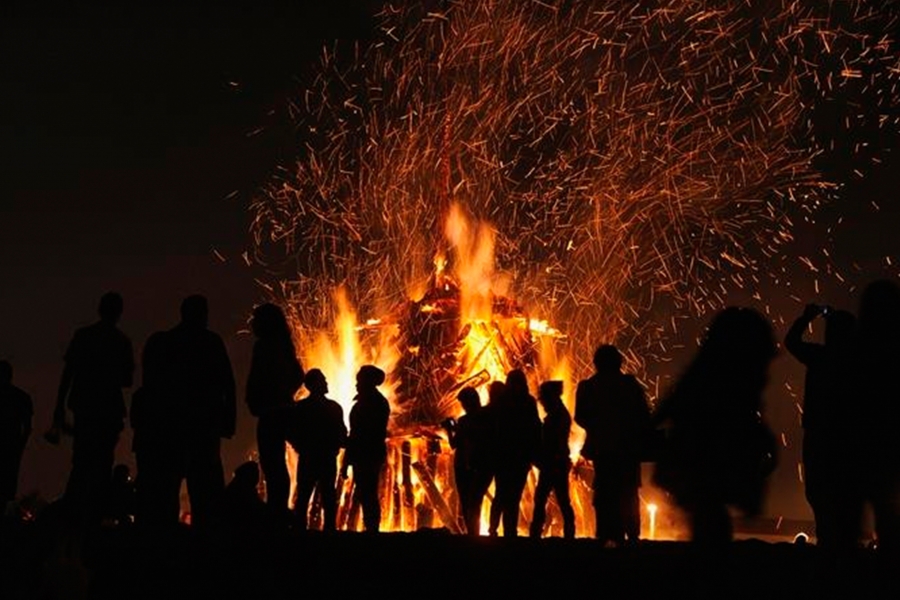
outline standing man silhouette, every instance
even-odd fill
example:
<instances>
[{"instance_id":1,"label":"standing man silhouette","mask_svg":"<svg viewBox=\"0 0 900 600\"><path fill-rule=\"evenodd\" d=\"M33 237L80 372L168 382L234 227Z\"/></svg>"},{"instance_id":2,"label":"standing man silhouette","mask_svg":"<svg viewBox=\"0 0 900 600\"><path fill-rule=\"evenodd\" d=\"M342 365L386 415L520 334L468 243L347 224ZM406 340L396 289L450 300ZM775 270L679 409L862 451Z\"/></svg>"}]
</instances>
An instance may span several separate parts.
<instances>
[{"instance_id":1,"label":"standing man silhouette","mask_svg":"<svg viewBox=\"0 0 900 600\"><path fill-rule=\"evenodd\" d=\"M176 440L178 477L171 480L175 483L169 494L177 494L182 478L186 479L190 498L192 523L199 528L205 528L214 520L222 499L225 487L223 464L221 458L221 438L232 438L235 432L236 416L236 387L231 363L221 337L208 329L208 301L203 295L193 295L185 299L181 306L181 322L166 334L165 349L168 365L163 371L168 379L163 387L170 396L175 413L170 416L175 422L172 434Z\"/></svg>"},{"instance_id":2,"label":"standing man silhouette","mask_svg":"<svg viewBox=\"0 0 900 600\"><path fill-rule=\"evenodd\" d=\"M33 405L30 395L12 384L12 365L7 361L0 361L0 515L4 511L6 504L14 500L16 495L21 458L32 429Z\"/></svg>"},{"instance_id":3,"label":"standing man silhouette","mask_svg":"<svg viewBox=\"0 0 900 600\"><path fill-rule=\"evenodd\" d=\"M54 420L54 429L61 429L65 422L67 404L74 417L72 468L65 493L66 505L84 520L99 523L106 497L110 489L115 450L126 414L122 389L131 387L135 364L131 341L117 326L123 310L123 299L118 293L110 292L102 297L99 304L99 321L76 331L65 354L65 365L59 385Z\"/></svg>"},{"instance_id":4,"label":"standing man silhouette","mask_svg":"<svg viewBox=\"0 0 900 600\"><path fill-rule=\"evenodd\" d=\"M593 359L596 372L592 377L579 383L576 394L575 420L587 433L582 455L592 461L594 470L593 489L597 539L621 546L627 539L631 544L638 540L640 532L640 509L638 491L641 484L641 456L642 446L650 426L650 414L643 390L635 377L621 372L622 357L618 349L611 345L602 345L596 350Z\"/></svg>"}]
</instances>

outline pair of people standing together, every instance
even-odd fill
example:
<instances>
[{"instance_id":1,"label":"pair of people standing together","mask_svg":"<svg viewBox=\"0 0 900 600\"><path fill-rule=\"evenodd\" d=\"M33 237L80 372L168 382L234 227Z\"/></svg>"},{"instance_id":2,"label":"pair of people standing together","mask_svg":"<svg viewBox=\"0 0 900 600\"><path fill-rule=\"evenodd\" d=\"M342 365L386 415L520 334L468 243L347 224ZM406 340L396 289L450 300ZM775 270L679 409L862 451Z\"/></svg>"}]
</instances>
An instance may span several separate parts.
<instances>
[{"instance_id":1,"label":"pair of people standing together","mask_svg":"<svg viewBox=\"0 0 900 600\"><path fill-rule=\"evenodd\" d=\"M348 468L352 466L357 500L362 508L366 531L377 531L380 523L380 503L378 497L378 478L386 456L386 438L390 409L387 400L377 389L385 380L385 372L372 365L363 366L357 374L357 396L351 414L349 438L340 405L326 397L328 390L327 381L320 370L314 368L305 374L297 358L289 327L281 309L272 304L264 304L254 310L252 328L257 338L247 383L247 404L252 414L257 417L257 439L260 463L266 483L268 505L284 518L288 515L290 480L285 453L285 443L289 441L298 453L298 490L295 510L301 527L306 528L307 507L314 491L319 489L324 515L324 530L336 530L337 505L336 484L337 458L340 448L347 446L341 473L346 478ZM294 396L303 383L311 393L307 399L295 405Z\"/></svg>"}]
</instances>

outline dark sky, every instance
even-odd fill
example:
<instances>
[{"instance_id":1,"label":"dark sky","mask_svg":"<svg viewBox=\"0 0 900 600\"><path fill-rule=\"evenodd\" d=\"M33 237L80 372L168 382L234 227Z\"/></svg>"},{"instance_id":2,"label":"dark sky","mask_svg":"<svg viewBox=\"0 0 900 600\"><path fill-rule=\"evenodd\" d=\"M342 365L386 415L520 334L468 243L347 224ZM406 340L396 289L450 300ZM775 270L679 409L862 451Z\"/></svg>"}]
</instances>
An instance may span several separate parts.
<instances>
[{"instance_id":1,"label":"dark sky","mask_svg":"<svg viewBox=\"0 0 900 600\"><path fill-rule=\"evenodd\" d=\"M97 299L106 290L120 290L127 303L121 324L139 351L149 333L176 324L180 299L195 292L209 296L212 326L227 342L241 387L249 359L250 336L239 334L253 305L264 296L253 278L266 276L245 266L241 255L249 246L247 202L279 162L291 158L293 137L282 108L328 40L361 38L371 29L366 1L332 0L325 2L295 2L282 6L250 1L226 7L216 4L128 2L121 6L89 6L61 12L32 3L4 3L0 11L0 207L0 357L13 360L16 382L34 396L37 428L25 456L22 492L37 488L50 498L62 490L68 468L69 448L51 448L39 438L48 424L64 350L75 327L95 321ZM238 437L225 446L231 468L252 448L252 421L243 413ZM128 443L122 443L119 456L128 457Z\"/></svg>"},{"instance_id":2,"label":"dark sky","mask_svg":"<svg viewBox=\"0 0 900 600\"><path fill-rule=\"evenodd\" d=\"M370 35L373 0L296 1L283 6L259 2L163 7L165 3L129 2L120 7L84 7L58 11L32 3L4 3L0 11L0 267L0 357L13 360L16 382L35 397L36 431L26 453L21 491L37 490L49 498L61 492L68 471L69 447L52 448L39 437L49 423L63 351L74 329L95 320L97 299L105 290L120 290L127 302L122 324L138 352L149 333L175 324L180 300L190 293L206 293L211 303L211 326L226 340L241 388L249 361L251 337L241 333L253 304L264 297L254 278L267 275L245 265L240 255L250 247L247 202L280 162L290 161L296 142L283 108L312 66L323 44L335 38L354 40ZM885 275L885 255L900 259L896 239L898 208L894 198L900 162L887 154L883 164L846 188L843 203L826 211L815 228L798 223L797 253L812 252L831 242L850 278ZM795 472L799 431L785 381L798 390L803 373L785 357L777 361L769 400L776 430L790 430L793 444L774 483L782 487L771 512L804 517L806 510ZM791 295L812 297L814 275L793 263L794 287L761 290L779 313L792 316L803 308ZM225 445L226 468L232 468L253 449L253 422L241 404L238 436ZM856 301L848 286L829 285L823 280L818 300L850 307ZM842 214L845 222L830 237L826 231ZM129 458L127 437L119 449L122 460ZM845 170L838 160L827 167L836 173ZM894 138L876 142L884 147L897 146Z\"/></svg>"}]
</instances>

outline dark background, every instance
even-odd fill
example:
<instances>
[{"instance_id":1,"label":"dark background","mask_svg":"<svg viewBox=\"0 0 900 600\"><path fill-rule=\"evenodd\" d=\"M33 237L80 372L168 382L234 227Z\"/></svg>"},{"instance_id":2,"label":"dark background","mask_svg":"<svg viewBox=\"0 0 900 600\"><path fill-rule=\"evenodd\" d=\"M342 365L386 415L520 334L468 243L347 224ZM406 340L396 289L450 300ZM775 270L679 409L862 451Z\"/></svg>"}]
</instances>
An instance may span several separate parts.
<instances>
[{"instance_id":1,"label":"dark background","mask_svg":"<svg viewBox=\"0 0 900 600\"><path fill-rule=\"evenodd\" d=\"M250 309L265 296L256 279L272 282L275 277L245 263L242 254L250 249L248 202L278 164L289 163L295 152L295 137L284 110L286 100L300 88L323 44L337 38L349 41L371 36L376 0L330 0L282 5L254 2L165 7L155 3L131 2L122 7L77 6L61 11L34 3L2 3L0 21L0 357L13 361L16 383L34 395L36 431L25 454L20 492L37 491L48 500L61 492L68 472L69 446L51 447L39 437L49 423L64 350L75 328L95 321L97 300L105 290L119 290L127 301L121 326L133 340L137 357L148 334L175 324L181 298L196 292L209 296L212 328L224 337L242 390L253 341L245 330ZM848 182L839 202L816 215L815 225L798 218L793 256L812 256L821 265L823 247L829 248L847 283L813 272L793 257L771 266L785 274L778 284L765 280L760 288L737 291L729 301L754 304L772 316L780 336L808 299L853 308L860 283L879 275L896 276L898 207L894 199L900 164L888 150L896 145L896 135L879 135L871 142L882 163L868 170L865 180L851 176L839 156L822 167ZM767 400L772 427L789 441L774 479L769 513L801 518L808 515L797 473L800 432L795 404L802 389L802 373L788 356L777 360ZM227 470L232 468L254 451L254 423L241 403L237 437L224 445ZM672 362L655 368L663 386L687 358L701 320L683 324L685 350L672 352ZM119 447L120 459L129 461L129 437Z\"/></svg>"}]
</instances>

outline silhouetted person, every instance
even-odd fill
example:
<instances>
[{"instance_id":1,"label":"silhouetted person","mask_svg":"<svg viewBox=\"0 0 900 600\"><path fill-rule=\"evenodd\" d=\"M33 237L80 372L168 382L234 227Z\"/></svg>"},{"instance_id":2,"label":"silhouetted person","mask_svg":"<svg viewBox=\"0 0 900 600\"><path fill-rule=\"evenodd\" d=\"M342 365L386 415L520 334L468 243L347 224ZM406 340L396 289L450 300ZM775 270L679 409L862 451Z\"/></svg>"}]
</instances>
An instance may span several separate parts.
<instances>
[{"instance_id":1,"label":"silhouetted person","mask_svg":"<svg viewBox=\"0 0 900 600\"><path fill-rule=\"evenodd\" d=\"M787 332L784 342L786 349L806 367L802 423L804 430L803 449L804 480L806 497L814 513L818 546L831 549L849 549L858 546L861 533L862 504L856 450L850 442L855 414L854 405L858 403L855 376L856 347L855 338L856 322L852 314L846 311L837 311L810 304ZM813 320L824 314L825 324L824 344L805 341L802 336Z\"/></svg>"},{"instance_id":2,"label":"silhouetted person","mask_svg":"<svg viewBox=\"0 0 900 600\"><path fill-rule=\"evenodd\" d=\"M533 463L537 458L541 437L541 423L538 414L536 400L529 393L527 380L523 370L513 370L508 373L504 398L497 413L495 466L495 502L500 512L505 537L517 537L521 498ZM495 517L492 505L492 522Z\"/></svg>"},{"instance_id":3,"label":"silhouetted person","mask_svg":"<svg viewBox=\"0 0 900 600\"><path fill-rule=\"evenodd\" d=\"M286 462L286 448L285 409L292 406L295 394L303 382L303 370L296 356L296 352L285 316L278 306L268 303L254 308L251 326L256 338L246 390L246 401L251 413L257 417L257 442L260 463L266 484L266 500L273 508L275 513L287 516L290 485L290 476Z\"/></svg>"},{"instance_id":4,"label":"silhouetted person","mask_svg":"<svg viewBox=\"0 0 900 600\"><path fill-rule=\"evenodd\" d=\"M132 396L130 423L133 431L132 448L136 460L137 472L135 484L136 494L135 523L156 531L161 527L173 527L178 524L180 511L180 483L183 476L183 452L180 440L182 436L176 394L171 353L168 348L168 330L152 334L145 343L142 354L142 385Z\"/></svg>"},{"instance_id":5,"label":"silhouetted person","mask_svg":"<svg viewBox=\"0 0 900 600\"><path fill-rule=\"evenodd\" d=\"M568 443L571 425L571 418L562 400L563 381L546 381L539 386L539 399L546 413L542 426L540 450L538 456L539 477L534 498L534 513L529 535L534 538L542 537L546 513L546 505L550 492L553 492L562 514L564 525L564 538L575 538L575 517L569 494L569 476L571 465Z\"/></svg>"},{"instance_id":6,"label":"silhouetted person","mask_svg":"<svg viewBox=\"0 0 900 600\"><path fill-rule=\"evenodd\" d=\"M643 389L635 377L621 372L623 359L617 348L611 345L601 345L595 352L593 359L595 374L577 385L575 420L587 432L581 455L592 462L594 472L593 485L593 501L595 512L595 535L598 540L622 545L625 541L636 542L640 535L640 504L638 492L641 485L641 464L643 445L650 427L650 414Z\"/></svg>"},{"instance_id":7,"label":"silhouetted person","mask_svg":"<svg viewBox=\"0 0 900 600\"><path fill-rule=\"evenodd\" d=\"M177 475L168 491L169 497L178 495L182 479L186 479L191 505L192 525L205 529L214 520L225 486L220 448L222 439L234 436L236 415L235 383L229 357L221 337L207 328L208 306L205 296L195 295L184 299L181 308L181 322L165 334L164 342L166 355L164 370L166 380L163 385L164 393L168 395L166 403L176 410L171 416L177 460L174 464L178 469Z\"/></svg>"},{"instance_id":8,"label":"silhouetted person","mask_svg":"<svg viewBox=\"0 0 900 600\"><path fill-rule=\"evenodd\" d=\"M295 508L301 529L306 529L310 500L317 489L321 501L321 507L324 514L323 531L334 531L336 527L337 503L336 485L337 481L337 458L340 450L347 442L347 431L341 406L336 402L326 397L328 386L325 376L319 369L312 369L306 375L304 384L310 392L309 396L297 404L292 411L291 420L297 424L292 427L296 433L288 438L298 454L297 493Z\"/></svg>"},{"instance_id":9,"label":"silhouetted person","mask_svg":"<svg viewBox=\"0 0 900 600\"><path fill-rule=\"evenodd\" d=\"M462 517L467 533L476 536L480 534L480 520L482 503L493 476L490 466L490 439L491 433L488 411L481 406L478 393L473 387L465 387L459 393L457 397L465 412L458 420L446 424L450 444L454 451L454 474Z\"/></svg>"},{"instance_id":10,"label":"silhouetted person","mask_svg":"<svg viewBox=\"0 0 900 600\"><path fill-rule=\"evenodd\" d=\"M350 415L350 429L342 469L342 476L346 477L348 467L352 467L355 488L354 499L362 506L365 531L377 532L380 526L381 514L380 500L378 492L380 475L386 459L386 446L387 428L390 415L390 407L388 401L377 388L385 381L385 372L373 365L364 365L357 374L356 381L357 394Z\"/></svg>"},{"instance_id":11,"label":"silhouetted person","mask_svg":"<svg viewBox=\"0 0 900 600\"><path fill-rule=\"evenodd\" d=\"M263 501L259 494L260 472L259 465L251 460L240 465L235 471L231 480L225 489L222 514L222 520L228 526L239 531L257 532L274 527L276 522L281 522L280 518L276 520L274 516L272 507Z\"/></svg>"},{"instance_id":12,"label":"silhouetted person","mask_svg":"<svg viewBox=\"0 0 900 600\"><path fill-rule=\"evenodd\" d=\"M2 515L7 503L15 499L17 490L20 466L23 452L32 430L33 405L30 396L25 392L12 384L13 366L7 361L0 361L0 515Z\"/></svg>"},{"instance_id":13,"label":"silhouetted person","mask_svg":"<svg viewBox=\"0 0 900 600\"><path fill-rule=\"evenodd\" d=\"M65 493L66 505L83 519L98 524L109 492L115 449L124 424L126 410L122 390L132 385L134 362L131 340L116 327L123 310L123 299L118 293L110 292L102 297L99 304L100 321L76 331L65 354L65 365L59 385L53 427L61 430L64 426L67 406L72 411L74 420L72 468Z\"/></svg>"},{"instance_id":14,"label":"silhouetted person","mask_svg":"<svg viewBox=\"0 0 900 600\"><path fill-rule=\"evenodd\" d=\"M724 548L732 539L732 529L728 507L732 506L751 516L759 515L764 497L766 479L774 468L776 447L772 433L761 419L763 391L767 383L769 366L777 351L771 325L762 315L752 309L731 307L719 313L713 320L698 352L669 395L662 399L653 421L670 426L666 446L657 463L654 480L663 488L669 491L689 517L694 542L703 547Z\"/></svg>"},{"instance_id":15,"label":"silhouetted person","mask_svg":"<svg viewBox=\"0 0 900 600\"><path fill-rule=\"evenodd\" d=\"M116 526L130 526L134 521L136 509L136 492L134 482L132 481L129 466L122 464L118 464L113 469L110 495L106 517L110 519Z\"/></svg>"},{"instance_id":16,"label":"silhouetted person","mask_svg":"<svg viewBox=\"0 0 900 600\"><path fill-rule=\"evenodd\" d=\"M860 400L862 404L861 421L856 433L849 442L861 448L860 469L863 475L863 487L864 499L871 504L875 520L875 532L879 550L896 558L900 551L900 435L896 432L900 422L900 308L900 287L891 280L879 280L869 284L863 292L859 307L860 359L859 370Z\"/></svg>"},{"instance_id":17,"label":"silhouetted person","mask_svg":"<svg viewBox=\"0 0 900 600\"><path fill-rule=\"evenodd\" d=\"M496 477L498 458L499 437L497 433L502 424L501 420L503 416L507 399L506 384L502 381L492 381L488 387L488 403L484 408L484 413L489 431L489 475L488 488L492 480L494 484L494 496L491 502L489 514L489 535L493 537L497 535L503 511L501 506L497 500L497 490Z\"/></svg>"}]
</instances>

